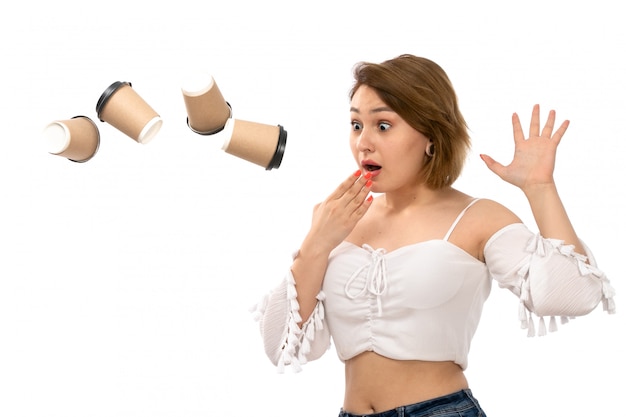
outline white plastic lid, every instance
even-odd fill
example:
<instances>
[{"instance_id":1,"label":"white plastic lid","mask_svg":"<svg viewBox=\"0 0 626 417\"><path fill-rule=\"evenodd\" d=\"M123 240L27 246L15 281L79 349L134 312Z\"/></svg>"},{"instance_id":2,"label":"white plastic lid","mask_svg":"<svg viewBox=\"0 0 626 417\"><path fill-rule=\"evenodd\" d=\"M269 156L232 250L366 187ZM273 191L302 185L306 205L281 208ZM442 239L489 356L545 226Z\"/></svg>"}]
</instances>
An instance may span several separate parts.
<instances>
[{"instance_id":1,"label":"white plastic lid","mask_svg":"<svg viewBox=\"0 0 626 417\"><path fill-rule=\"evenodd\" d=\"M142 144L145 144L151 141L154 137L159 131L162 125L162 120L160 116L156 116L147 123L142 130L139 135L137 141Z\"/></svg>"},{"instance_id":2,"label":"white plastic lid","mask_svg":"<svg viewBox=\"0 0 626 417\"><path fill-rule=\"evenodd\" d=\"M232 118L228 118L224 127L224 128L219 134L224 136L224 141L222 146L222 150L224 150L224 151L228 149L230 144L233 132L235 121L236 120Z\"/></svg>"},{"instance_id":3,"label":"white plastic lid","mask_svg":"<svg viewBox=\"0 0 626 417\"><path fill-rule=\"evenodd\" d=\"M212 88L215 83L214 79L211 74L204 72L198 71L187 75L182 85L182 90L185 95L190 96L199 96L204 94Z\"/></svg>"},{"instance_id":4,"label":"white plastic lid","mask_svg":"<svg viewBox=\"0 0 626 417\"><path fill-rule=\"evenodd\" d=\"M48 152L52 154L59 154L65 151L68 147L70 143L70 132L64 124L59 122L52 122L45 128L42 134L45 146Z\"/></svg>"}]
</instances>

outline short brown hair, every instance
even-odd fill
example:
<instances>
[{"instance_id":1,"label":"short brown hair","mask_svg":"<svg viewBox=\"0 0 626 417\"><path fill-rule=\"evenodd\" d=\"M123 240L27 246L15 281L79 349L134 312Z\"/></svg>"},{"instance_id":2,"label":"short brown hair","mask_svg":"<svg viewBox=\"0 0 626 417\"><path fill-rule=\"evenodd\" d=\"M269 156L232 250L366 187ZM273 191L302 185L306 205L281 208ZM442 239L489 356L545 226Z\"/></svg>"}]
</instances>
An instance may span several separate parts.
<instances>
[{"instance_id":1,"label":"short brown hair","mask_svg":"<svg viewBox=\"0 0 626 417\"><path fill-rule=\"evenodd\" d=\"M436 63L428 59L407 54L379 63L359 62L354 69L354 84L349 94L350 100L360 86L366 85L375 90L383 102L404 119L408 124L431 140L434 146L434 156L428 160L425 166L426 184L435 189L451 185L460 175L471 144L467 125L460 111L455 91L445 71Z\"/></svg>"}]
</instances>

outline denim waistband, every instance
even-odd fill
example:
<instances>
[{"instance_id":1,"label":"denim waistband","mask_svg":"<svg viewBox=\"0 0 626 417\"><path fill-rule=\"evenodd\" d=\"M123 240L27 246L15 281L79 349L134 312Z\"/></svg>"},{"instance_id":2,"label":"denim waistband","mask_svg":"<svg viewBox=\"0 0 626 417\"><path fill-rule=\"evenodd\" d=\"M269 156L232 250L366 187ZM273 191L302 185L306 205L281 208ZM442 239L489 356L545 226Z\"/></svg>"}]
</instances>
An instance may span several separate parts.
<instances>
[{"instance_id":1,"label":"denim waistband","mask_svg":"<svg viewBox=\"0 0 626 417\"><path fill-rule=\"evenodd\" d=\"M477 416L486 416L475 398L474 398L470 389L466 389L446 395L417 403L397 407L391 410L369 414L354 414L347 412L342 409L339 414L339 417L425 417L433 415L445 417L449 414L443 414L446 412L455 413L449 415L470 417Z\"/></svg>"}]
</instances>

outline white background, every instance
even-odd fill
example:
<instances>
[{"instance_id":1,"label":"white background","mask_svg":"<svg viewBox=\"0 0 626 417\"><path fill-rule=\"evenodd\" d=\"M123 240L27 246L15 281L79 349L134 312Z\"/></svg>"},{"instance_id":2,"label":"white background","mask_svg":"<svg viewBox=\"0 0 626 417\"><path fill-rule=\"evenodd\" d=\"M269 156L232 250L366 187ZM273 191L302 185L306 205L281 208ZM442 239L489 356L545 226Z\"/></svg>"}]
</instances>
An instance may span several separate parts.
<instances>
[{"instance_id":1,"label":"white background","mask_svg":"<svg viewBox=\"0 0 626 417\"><path fill-rule=\"evenodd\" d=\"M353 64L361 60L381 61L406 52L431 58L443 66L454 83L473 138L473 151L457 187L476 196L494 198L514 210L534 229L534 223L521 193L489 172L477 156L484 152L507 164L512 156L511 113L518 111L526 128L533 103L557 110L557 119L572 122L559 150L556 177L572 220L619 294L623 293L624 192L626 32L618 2L357 1L308 3L269 1L84 2L63 0L55 2L15 2L0 15L0 54L2 61L0 183L0 416L288 416L335 416L343 399L343 370L333 351L298 374L278 375L265 356L248 308L280 280L308 226L312 207L355 169L348 147L348 99ZM516 298L495 286L473 345L467 374L474 392L491 417L623 415L624 322L618 295L618 315L608 316L599 309L545 337L529 339L518 326ZM211 72L237 118L284 126L289 135L282 167L269 171L216 149L217 139L193 134L188 128L180 86L185 73L199 69ZM152 142L142 146L96 117L95 104L106 87L117 80L128 81L164 119L163 128ZM102 139L99 153L82 165L45 152L40 133L48 122L84 114L97 122Z\"/></svg>"}]
</instances>

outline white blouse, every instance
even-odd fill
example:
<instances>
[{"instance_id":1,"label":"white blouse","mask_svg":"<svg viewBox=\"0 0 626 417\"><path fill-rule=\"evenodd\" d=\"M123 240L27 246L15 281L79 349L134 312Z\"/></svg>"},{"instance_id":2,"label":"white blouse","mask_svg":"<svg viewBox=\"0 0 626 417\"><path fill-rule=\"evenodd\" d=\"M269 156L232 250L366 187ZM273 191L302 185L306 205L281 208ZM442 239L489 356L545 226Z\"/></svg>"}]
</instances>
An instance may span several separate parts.
<instances>
[{"instance_id":1,"label":"white blouse","mask_svg":"<svg viewBox=\"0 0 626 417\"><path fill-rule=\"evenodd\" d=\"M534 234L521 223L508 225L493 235L486 244L484 263L446 240L463 213L461 213L444 239L421 242L388 252L365 245L360 247L345 241L332 251L323 284L314 312L301 326L295 281L290 271L280 285L264 297L253 309L259 322L266 354L282 373L286 364L298 372L302 364L320 357L329 349L332 336L340 360L345 361L365 351L373 351L385 357L402 360L454 361L465 370L471 342L479 322L483 305L490 292L492 279L518 296L520 301L519 320L530 336L536 335L533 314L539 317L538 335L546 334L545 317L550 318L549 331L556 330L556 317L561 315L561 320L587 314L603 302L604 311L615 312L614 291L604 273L598 269L590 250L585 247L588 258L573 251L573 246Z\"/></svg>"}]
</instances>

